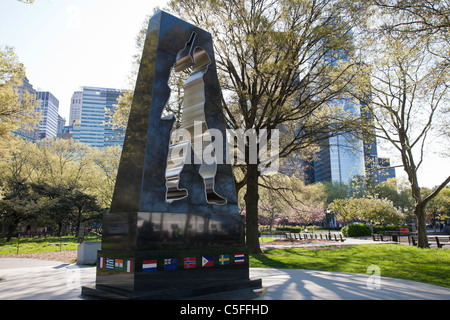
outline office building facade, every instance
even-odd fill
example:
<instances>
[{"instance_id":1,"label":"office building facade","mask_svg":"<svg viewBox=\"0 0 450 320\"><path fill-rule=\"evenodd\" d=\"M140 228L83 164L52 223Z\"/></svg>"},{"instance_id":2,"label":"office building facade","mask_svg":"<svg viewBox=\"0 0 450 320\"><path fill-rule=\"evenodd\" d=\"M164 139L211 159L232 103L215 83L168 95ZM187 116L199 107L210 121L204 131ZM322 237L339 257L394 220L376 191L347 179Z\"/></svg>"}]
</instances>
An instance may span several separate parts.
<instances>
[{"instance_id":1,"label":"office building facade","mask_svg":"<svg viewBox=\"0 0 450 320\"><path fill-rule=\"evenodd\" d=\"M338 135L327 139L322 143L321 148L317 155L317 159L313 161L314 177L314 182L326 182L324 181L343 183L349 183L355 176L365 176L364 145L363 140L355 137L349 133ZM352 116L357 118L361 116L361 111L358 104L344 103L344 111L349 112Z\"/></svg>"},{"instance_id":2,"label":"office building facade","mask_svg":"<svg viewBox=\"0 0 450 320\"><path fill-rule=\"evenodd\" d=\"M92 87L83 87L81 98L82 103L81 110L81 117L79 121L75 120L73 124L73 140L81 142L97 148L102 148L114 145L123 145L124 137L120 130L114 130L109 126L104 124L107 123L106 112L111 109L117 104L117 100L122 94L121 90L116 89Z\"/></svg>"},{"instance_id":3,"label":"office building facade","mask_svg":"<svg viewBox=\"0 0 450 320\"><path fill-rule=\"evenodd\" d=\"M36 120L35 127L35 129L25 125L22 126L13 132L16 135L26 139L34 142L35 141L39 139L38 120ZM24 78L22 82L22 85L16 88L20 100L21 100L25 92L33 98L37 97L36 96L36 91L30 83L28 79Z\"/></svg>"},{"instance_id":4,"label":"office building facade","mask_svg":"<svg viewBox=\"0 0 450 320\"><path fill-rule=\"evenodd\" d=\"M332 182L349 184L354 177L367 178L371 178L377 183L383 182L390 178L396 178L395 168L390 168L390 160L387 158L382 158L378 157L376 137L373 135L362 140L354 137L350 134L345 134L332 137L327 139L322 143L321 148L314 161L304 161L303 168L306 183L323 182ZM351 110L355 116L360 116L359 106L353 106Z\"/></svg>"},{"instance_id":5,"label":"office building facade","mask_svg":"<svg viewBox=\"0 0 450 320\"><path fill-rule=\"evenodd\" d=\"M40 101L40 106L38 106L37 111L40 111L42 114L42 119L39 124L39 139L50 138L56 138L58 129L59 111L59 100L50 92L38 91L36 94L36 99Z\"/></svg>"},{"instance_id":6,"label":"office building facade","mask_svg":"<svg viewBox=\"0 0 450 320\"><path fill-rule=\"evenodd\" d=\"M82 100L83 95L83 91L75 91L71 99L70 108L69 122L68 126L73 126L74 121L81 121Z\"/></svg>"}]
</instances>

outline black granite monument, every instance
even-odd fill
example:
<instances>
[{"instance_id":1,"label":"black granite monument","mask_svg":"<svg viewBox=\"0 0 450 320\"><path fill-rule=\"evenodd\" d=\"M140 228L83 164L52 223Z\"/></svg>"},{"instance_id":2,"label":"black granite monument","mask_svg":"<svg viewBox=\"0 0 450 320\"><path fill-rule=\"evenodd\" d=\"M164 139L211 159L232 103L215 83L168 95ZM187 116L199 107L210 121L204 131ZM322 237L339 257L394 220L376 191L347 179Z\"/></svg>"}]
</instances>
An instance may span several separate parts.
<instances>
[{"instance_id":1,"label":"black granite monument","mask_svg":"<svg viewBox=\"0 0 450 320\"><path fill-rule=\"evenodd\" d=\"M244 222L238 211L237 198L231 166L225 163L226 145L223 141L223 152L215 152L225 158L211 164L194 159L198 152L193 145L194 135L194 123L201 126L203 146L213 139L204 132L212 128L220 130L226 138L223 114L211 35L205 31L162 11L158 11L150 20L127 129L110 213L106 214L103 219L102 247L98 252L98 258L95 288L83 287L81 295L103 299L187 299L227 293L231 299L234 291L247 292L250 299L254 291L262 288L260 280L249 279L249 259L245 243ZM189 77L185 84L181 128L192 135L192 140L171 141L175 118L162 115L171 93L168 84L169 77L172 71L189 73ZM185 147L183 154L185 158L182 163L172 163L170 153L175 147Z\"/></svg>"}]
</instances>

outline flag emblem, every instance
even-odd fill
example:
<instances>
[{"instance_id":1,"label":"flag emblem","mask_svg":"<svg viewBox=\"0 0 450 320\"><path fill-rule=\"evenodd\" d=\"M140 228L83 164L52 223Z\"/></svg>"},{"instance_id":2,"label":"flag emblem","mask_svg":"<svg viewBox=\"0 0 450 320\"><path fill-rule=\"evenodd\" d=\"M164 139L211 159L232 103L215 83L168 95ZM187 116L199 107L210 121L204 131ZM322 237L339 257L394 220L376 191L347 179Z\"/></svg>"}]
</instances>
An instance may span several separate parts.
<instances>
[{"instance_id":1,"label":"flag emblem","mask_svg":"<svg viewBox=\"0 0 450 320\"><path fill-rule=\"evenodd\" d=\"M184 258L184 268L187 269L196 268L196 257L188 257Z\"/></svg>"},{"instance_id":2,"label":"flag emblem","mask_svg":"<svg viewBox=\"0 0 450 320\"><path fill-rule=\"evenodd\" d=\"M245 259L245 258L244 254L235 254L234 262L237 263L244 263Z\"/></svg>"},{"instance_id":3,"label":"flag emblem","mask_svg":"<svg viewBox=\"0 0 450 320\"><path fill-rule=\"evenodd\" d=\"M177 268L177 259L167 258L169 259L164 259L164 270L176 270Z\"/></svg>"},{"instance_id":4,"label":"flag emblem","mask_svg":"<svg viewBox=\"0 0 450 320\"><path fill-rule=\"evenodd\" d=\"M208 267L213 266L213 257L211 256L203 256L202 259L202 267Z\"/></svg>"},{"instance_id":5,"label":"flag emblem","mask_svg":"<svg viewBox=\"0 0 450 320\"><path fill-rule=\"evenodd\" d=\"M110 258L106 258L106 269L113 270L114 268L114 259Z\"/></svg>"},{"instance_id":6,"label":"flag emblem","mask_svg":"<svg viewBox=\"0 0 450 320\"><path fill-rule=\"evenodd\" d=\"M145 272L152 272L157 271L157 260L144 260L142 266L142 271Z\"/></svg>"},{"instance_id":7,"label":"flag emblem","mask_svg":"<svg viewBox=\"0 0 450 320\"><path fill-rule=\"evenodd\" d=\"M129 272L133 272L133 261L131 260L127 260L126 263L126 267L125 271L131 273Z\"/></svg>"},{"instance_id":8,"label":"flag emblem","mask_svg":"<svg viewBox=\"0 0 450 320\"><path fill-rule=\"evenodd\" d=\"M104 269L105 267L105 258L103 257L99 257L98 260L98 268Z\"/></svg>"},{"instance_id":9,"label":"flag emblem","mask_svg":"<svg viewBox=\"0 0 450 320\"><path fill-rule=\"evenodd\" d=\"M220 255L219 258L219 264L221 265L225 265L229 264L230 261L229 256L230 255Z\"/></svg>"},{"instance_id":10,"label":"flag emblem","mask_svg":"<svg viewBox=\"0 0 450 320\"><path fill-rule=\"evenodd\" d=\"M115 259L114 268L115 270L119 271L123 271L123 260L121 259Z\"/></svg>"}]
</instances>

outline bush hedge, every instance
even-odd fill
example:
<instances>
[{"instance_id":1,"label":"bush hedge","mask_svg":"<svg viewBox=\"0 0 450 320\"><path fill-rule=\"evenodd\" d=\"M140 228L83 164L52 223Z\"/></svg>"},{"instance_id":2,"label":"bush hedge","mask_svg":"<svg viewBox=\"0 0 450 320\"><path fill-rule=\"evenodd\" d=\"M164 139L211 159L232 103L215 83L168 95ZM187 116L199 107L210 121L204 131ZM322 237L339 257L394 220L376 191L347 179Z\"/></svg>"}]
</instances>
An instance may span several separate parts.
<instances>
[{"instance_id":1,"label":"bush hedge","mask_svg":"<svg viewBox=\"0 0 450 320\"><path fill-rule=\"evenodd\" d=\"M372 235L372 231L370 227L364 224L351 224L346 226L341 229L343 236L347 237L368 236Z\"/></svg>"},{"instance_id":2,"label":"bush hedge","mask_svg":"<svg viewBox=\"0 0 450 320\"><path fill-rule=\"evenodd\" d=\"M291 227L277 227L276 229L277 231L281 231L293 233L298 233L304 230L302 229L304 228L297 226L293 226Z\"/></svg>"}]
</instances>

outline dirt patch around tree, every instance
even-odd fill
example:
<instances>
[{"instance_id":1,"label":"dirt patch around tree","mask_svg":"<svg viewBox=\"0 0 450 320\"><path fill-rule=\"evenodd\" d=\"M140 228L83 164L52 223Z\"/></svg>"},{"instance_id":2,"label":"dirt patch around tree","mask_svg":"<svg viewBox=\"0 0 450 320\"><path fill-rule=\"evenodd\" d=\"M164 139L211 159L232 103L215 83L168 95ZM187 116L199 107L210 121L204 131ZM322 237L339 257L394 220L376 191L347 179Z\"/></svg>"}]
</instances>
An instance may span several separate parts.
<instances>
[{"instance_id":1,"label":"dirt patch around tree","mask_svg":"<svg viewBox=\"0 0 450 320\"><path fill-rule=\"evenodd\" d=\"M323 249L332 247L333 248L339 248L343 247L342 242L338 241L332 241L325 239L304 239L300 240L290 239L277 239L272 241L268 242L261 243L261 246L283 245L286 246L300 246L304 245L311 249Z\"/></svg>"}]
</instances>

